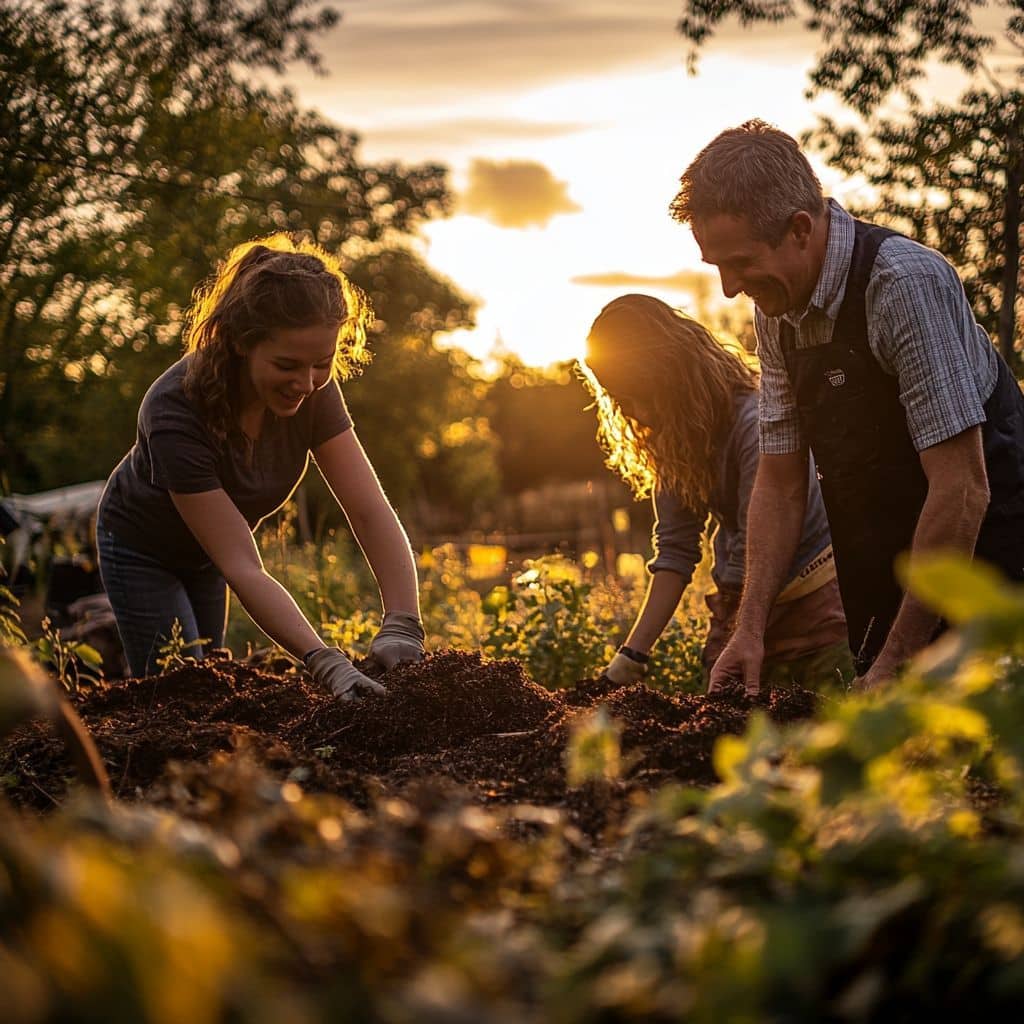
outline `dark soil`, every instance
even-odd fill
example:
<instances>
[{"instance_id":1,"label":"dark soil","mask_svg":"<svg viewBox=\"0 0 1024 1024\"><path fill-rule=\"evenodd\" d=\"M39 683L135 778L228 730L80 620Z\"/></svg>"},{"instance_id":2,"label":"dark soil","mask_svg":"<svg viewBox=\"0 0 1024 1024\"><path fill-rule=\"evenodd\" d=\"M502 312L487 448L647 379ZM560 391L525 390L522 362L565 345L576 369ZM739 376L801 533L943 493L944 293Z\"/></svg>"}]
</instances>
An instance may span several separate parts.
<instances>
[{"instance_id":1,"label":"dark soil","mask_svg":"<svg viewBox=\"0 0 1024 1024\"><path fill-rule=\"evenodd\" d=\"M443 652L419 664L399 666L383 677L388 696L341 704L297 670L270 672L228 659L187 666L153 678L121 680L78 695L74 705L92 734L109 771L114 791L121 799L160 799L168 787L158 784L170 762L208 762L217 752L245 749L274 771L312 791L334 792L361 805L438 775L460 785L482 802L529 802L563 807L586 832L595 833L629 804L631 794L671 780L703 787L716 781L710 754L718 735L741 732L754 705L743 697L669 696L640 684L618 688L605 679L583 681L573 690L551 693L527 679L516 661L485 661L476 653ZM9 798L19 804L47 808L63 798L72 772L62 747L44 725L34 723L0 743L0 779ZM572 789L566 784L564 755L573 720L601 703L620 724L624 769L622 778ZM811 716L817 698L810 692L776 690L758 705L782 723Z\"/></svg>"}]
</instances>

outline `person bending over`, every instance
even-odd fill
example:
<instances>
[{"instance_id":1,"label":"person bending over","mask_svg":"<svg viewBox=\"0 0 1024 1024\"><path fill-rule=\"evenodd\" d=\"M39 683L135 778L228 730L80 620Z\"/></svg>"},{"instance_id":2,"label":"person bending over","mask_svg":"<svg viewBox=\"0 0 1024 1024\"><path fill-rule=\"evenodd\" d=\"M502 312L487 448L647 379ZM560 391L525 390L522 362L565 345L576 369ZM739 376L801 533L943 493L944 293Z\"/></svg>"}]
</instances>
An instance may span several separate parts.
<instances>
[{"instance_id":1,"label":"person bending over","mask_svg":"<svg viewBox=\"0 0 1024 1024\"><path fill-rule=\"evenodd\" d=\"M825 200L819 180L794 138L756 118L717 135L685 170L671 210L675 219L690 226L705 262L717 268L726 297L743 292L753 299L762 381L760 410L761 468L751 501L747 582L734 636L715 667L713 683L741 680L751 690L759 684L765 622L800 534L809 453L815 461L832 534L840 589L858 674L855 686L869 690L885 683L944 627L936 615L905 591L894 567L901 553L913 560L943 548L987 561L1011 580L1024 581L1024 396L1005 361L975 318L958 275L941 254L884 227L855 219L834 200Z\"/></svg>"},{"instance_id":2,"label":"person bending over","mask_svg":"<svg viewBox=\"0 0 1024 1024\"><path fill-rule=\"evenodd\" d=\"M718 341L703 325L658 299L631 293L610 302L596 319L588 337L584 375L595 397L601 442L609 465L639 497L652 494L655 516L650 577L642 607L626 639L604 673L616 683L629 683L644 676L650 649L669 622L700 560L704 530L714 530L712 576L717 588L705 598L712 616L702 659L708 673L730 637L744 581L748 504L758 467L758 375L747 355ZM768 620L765 639L768 656L764 674L766 682L805 685L853 677L845 626L832 558L828 526L812 467L808 472L809 495L800 540Z\"/></svg>"},{"instance_id":3,"label":"person bending over","mask_svg":"<svg viewBox=\"0 0 1024 1024\"><path fill-rule=\"evenodd\" d=\"M200 656L223 643L230 587L257 625L277 644L304 662L314 678L344 700L385 692L382 686L356 669L339 649L325 645L284 587L265 571L252 533L257 524L284 504L304 476L310 454L345 514L377 580L384 609L383 622L371 645L370 656L383 667L424 656L415 564L408 540L356 435L338 384L366 361L365 330L369 311L363 296L345 277L335 259L317 246L279 234L233 248L210 280L196 289L185 332L185 354L150 386L139 408L137 441L109 477L97 514L97 544L101 577L111 603L132 675L151 673L177 619L183 640Z\"/></svg>"}]
</instances>

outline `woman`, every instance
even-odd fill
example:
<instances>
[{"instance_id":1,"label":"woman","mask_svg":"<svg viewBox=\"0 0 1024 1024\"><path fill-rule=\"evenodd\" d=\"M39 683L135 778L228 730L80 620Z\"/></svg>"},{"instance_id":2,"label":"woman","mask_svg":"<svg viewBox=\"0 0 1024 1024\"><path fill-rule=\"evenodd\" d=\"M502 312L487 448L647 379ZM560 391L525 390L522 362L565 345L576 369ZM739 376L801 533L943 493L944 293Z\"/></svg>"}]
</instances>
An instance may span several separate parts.
<instances>
[{"instance_id":1,"label":"woman","mask_svg":"<svg viewBox=\"0 0 1024 1024\"><path fill-rule=\"evenodd\" d=\"M596 398L600 440L612 467L639 497L652 494L655 512L654 557L648 564L650 578L643 605L626 640L604 673L615 682L629 683L644 676L650 650L670 620L701 557L701 540L706 524L715 524L712 577L718 589L706 597L712 618L702 660L708 673L731 634L744 578L746 511L758 464L758 376L745 353L719 343L701 324L653 297L631 293L613 300L600 312L588 337L584 374ZM785 585L776 602L766 633L767 682L808 683L853 675L824 509L812 466L802 537Z\"/></svg>"},{"instance_id":2,"label":"woman","mask_svg":"<svg viewBox=\"0 0 1024 1024\"><path fill-rule=\"evenodd\" d=\"M283 505L302 479L310 453L346 515L377 580L384 608L383 625L371 644L370 656L385 668L424 656L416 571L408 540L355 434L338 385L366 361L365 332L368 311L362 296L346 279L335 259L319 247L279 234L234 248L210 282L196 290L185 329L185 354L150 386L139 409L137 442L112 473L100 503L97 532L100 569L133 676L151 673L177 619L183 640L201 657L206 646L222 646L226 621L228 586L266 635L303 662L315 678L345 700L385 692L382 686L357 670L341 651L325 645L285 589L264 570L252 533L259 522Z\"/></svg>"}]
</instances>

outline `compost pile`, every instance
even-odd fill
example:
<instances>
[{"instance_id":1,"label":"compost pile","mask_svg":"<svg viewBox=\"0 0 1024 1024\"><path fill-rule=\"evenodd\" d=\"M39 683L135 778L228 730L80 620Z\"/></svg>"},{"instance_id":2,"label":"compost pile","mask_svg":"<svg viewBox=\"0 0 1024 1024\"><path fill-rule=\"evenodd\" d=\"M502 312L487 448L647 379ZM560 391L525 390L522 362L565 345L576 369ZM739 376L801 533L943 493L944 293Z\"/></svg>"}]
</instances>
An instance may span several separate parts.
<instances>
[{"instance_id":1,"label":"compost pile","mask_svg":"<svg viewBox=\"0 0 1024 1024\"><path fill-rule=\"evenodd\" d=\"M461 786L480 802L527 802L561 807L587 832L599 831L615 808L625 808L632 792L672 781L705 786L716 781L710 754L719 735L741 733L754 705L742 696L668 695L639 684L618 688L605 678L580 682L574 689L551 692L529 680L516 660L488 661L476 653L448 651L416 664L399 665L381 678L389 690L385 697L343 704L295 669L272 671L229 659L183 666L158 676L118 681L77 695L74 705L94 737L119 798L170 801L166 769L174 763L208 763L221 752L242 751L307 790L334 793L363 806L433 777ZM72 774L62 747L42 723L21 729L0 746L7 796L24 805L50 807L64 797ZM565 751L575 720L602 704L619 727L623 767L619 779L572 788L566 782ZM808 691L775 690L758 704L781 723L811 716L816 698Z\"/></svg>"}]
</instances>

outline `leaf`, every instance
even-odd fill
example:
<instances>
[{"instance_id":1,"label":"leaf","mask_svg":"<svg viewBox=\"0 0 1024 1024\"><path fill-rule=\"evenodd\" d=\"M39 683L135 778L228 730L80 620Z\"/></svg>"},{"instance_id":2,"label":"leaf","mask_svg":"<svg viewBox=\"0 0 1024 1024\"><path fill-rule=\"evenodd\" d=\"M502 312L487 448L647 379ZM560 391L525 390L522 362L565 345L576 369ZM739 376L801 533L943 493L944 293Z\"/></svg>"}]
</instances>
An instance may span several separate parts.
<instances>
[{"instance_id":1,"label":"leaf","mask_svg":"<svg viewBox=\"0 0 1024 1024\"><path fill-rule=\"evenodd\" d=\"M897 574L911 592L953 624L960 625L977 619L992 618L1018 620L1024 627L1024 599L995 569L980 562L971 562L960 554L946 553L900 559L897 564Z\"/></svg>"},{"instance_id":2,"label":"leaf","mask_svg":"<svg viewBox=\"0 0 1024 1024\"><path fill-rule=\"evenodd\" d=\"M742 764L748 753L748 744L744 739L731 735L723 735L716 741L713 752L713 764L716 772L723 782L735 781L738 777L738 767Z\"/></svg>"},{"instance_id":3,"label":"leaf","mask_svg":"<svg viewBox=\"0 0 1024 1024\"><path fill-rule=\"evenodd\" d=\"M508 606L509 602L509 589L505 586L496 586L484 597L481 607L485 613L492 614L498 614Z\"/></svg>"},{"instance_id":4,"label":"leaf","mask_svg":"<svg viewBox=\"0 0 1024 1024\"><path fill-rule=\"evenodd\" d=\"M94 668L98 668L102 667L103 659L102 654L95 648L90 645L83 642L78 642L73 645L74 654L86 664Z\"/></svg>"}]
</instances>

